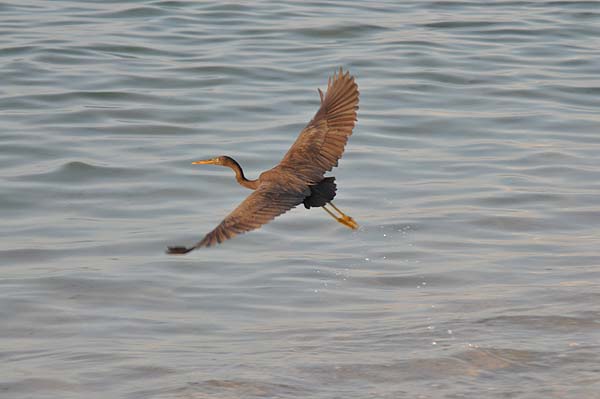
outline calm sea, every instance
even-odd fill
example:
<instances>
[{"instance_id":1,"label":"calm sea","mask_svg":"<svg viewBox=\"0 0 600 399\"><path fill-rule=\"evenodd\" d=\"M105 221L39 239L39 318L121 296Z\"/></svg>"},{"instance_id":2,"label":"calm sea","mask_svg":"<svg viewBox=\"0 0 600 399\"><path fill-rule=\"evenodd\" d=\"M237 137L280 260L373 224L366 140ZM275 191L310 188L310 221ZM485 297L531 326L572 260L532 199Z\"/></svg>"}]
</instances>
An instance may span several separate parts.
<instances>
[{"instance_id":1,"label":"calm sea","mask_svg":"<svg viewBox=\"0 0 600 399\"><path fill-rule=\"evenodd\" d=\"M13 1L0 2L0 391L1 399L145 398L600 398L600 4L595 1L313 1L309 2L101 1ZM251 178L276 164L319 106L318 90L339 65L355 74L361 93L359 121L338 169L336 203L362 226L355 233L335 222L323 210L298 208L261 229L212 248L173 258L163 253L167 245L190 245L209 231L250 192L236 184L230 169L191 165L191 161L225 154L237 158Z\"/></svg>"}]
</instances>

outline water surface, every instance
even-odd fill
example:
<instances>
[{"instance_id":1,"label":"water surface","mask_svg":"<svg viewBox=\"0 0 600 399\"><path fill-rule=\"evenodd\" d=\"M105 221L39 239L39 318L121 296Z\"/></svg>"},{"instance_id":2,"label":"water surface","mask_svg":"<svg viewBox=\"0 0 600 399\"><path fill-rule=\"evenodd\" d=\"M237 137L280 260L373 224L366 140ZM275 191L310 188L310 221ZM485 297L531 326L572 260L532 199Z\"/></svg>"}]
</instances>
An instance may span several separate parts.
<instances>
[{"instance_id":1,"label":"water surface","mask_svg":"<svg viewBox=\"0 0 600 399\"><path fill-rule=\"evenodd\" d=\"M531 398L600 397L600 204L600 12L595 2L492 1L320 2L241 2L130 1L124 2L18 1L0 3L0 321L0 397L13 398ZM356 233L342 227L321 211L298 208L257 231L217 247L176 258L163 254L167 245L193 243L211 229L248 194L226 169L190 165L193 160L226 154L237 158L251 178L276 164L320 104L316 87L325 88L327 77L339 66L351 69L361 89L359 121L335 176L339 187L336 203L362 225Z\"/></svg>"}]
</instances>

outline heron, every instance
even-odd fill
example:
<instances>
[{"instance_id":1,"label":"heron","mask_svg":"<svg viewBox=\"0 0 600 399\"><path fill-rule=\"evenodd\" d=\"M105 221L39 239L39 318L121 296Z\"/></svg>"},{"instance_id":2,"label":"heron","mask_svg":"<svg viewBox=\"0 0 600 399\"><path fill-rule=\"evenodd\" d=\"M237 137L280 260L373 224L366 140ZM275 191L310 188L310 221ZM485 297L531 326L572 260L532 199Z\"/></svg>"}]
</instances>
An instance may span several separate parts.
<instances>
[{"instance_id":1,"label":"heron","mask_svg":"<svg viewBox=\"0 0 600 399\"><path fill-rule=\"evenodd\" d=\"M218 165L228 167L232 169L239 184L254 191L215 228L194 245L189 247L181 246L168 247L167 254L185 254L198 248L209 247L238 235L258 228L291 209L301 204L307 209L314 207L321 207L338 222L351 229L357 229L358 225L353 218L347 215L332 203L337 189L334 176L325 177L326 173L336 167L344 151L348 139L352 133L357 117L359 93L354 77L341 68L329 78L325 95L319 88L320 107L310 122L306 125L281 161L275 167L260 174L257 180L247 179L240 164L230 156L224 156L191 162L196 165Z\"/></svg>"}]
</instances>

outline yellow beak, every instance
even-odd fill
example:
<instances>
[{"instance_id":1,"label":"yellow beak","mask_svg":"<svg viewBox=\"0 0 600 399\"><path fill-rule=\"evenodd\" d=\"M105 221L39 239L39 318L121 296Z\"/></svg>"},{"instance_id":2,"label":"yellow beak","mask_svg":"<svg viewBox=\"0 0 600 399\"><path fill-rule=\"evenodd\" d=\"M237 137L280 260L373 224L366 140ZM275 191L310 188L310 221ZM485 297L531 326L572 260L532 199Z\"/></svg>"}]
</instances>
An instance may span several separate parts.
<instances>
[{"instance_id":1,"label":"yellow beak","mask_svg":"<svg viewBox=\"0 0 600 399\"><path fill-rule=\"evenodd\" d=\"M207 160L201 160L193 162L191 163L194 164L214 164L215 162L215 160L213 159L209 159Z\"/></svg>"}]
</instances>

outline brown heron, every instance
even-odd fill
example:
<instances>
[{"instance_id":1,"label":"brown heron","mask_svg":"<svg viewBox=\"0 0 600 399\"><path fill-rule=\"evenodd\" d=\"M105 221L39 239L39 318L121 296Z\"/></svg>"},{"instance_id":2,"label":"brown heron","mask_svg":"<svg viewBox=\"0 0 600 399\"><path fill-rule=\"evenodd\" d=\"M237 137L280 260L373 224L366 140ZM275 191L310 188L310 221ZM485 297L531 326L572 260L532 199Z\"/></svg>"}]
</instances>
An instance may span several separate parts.
<instances>
[{"instance_id":1,"label":"brown heron","mask_svg":"<svg viewBox=\"0 0 600 399\"><path fill-rule=\"evenodd\" d=\"M282 214L302 203L308 209L312 207L321 207L340 223L352 229L358 228L358 224L349 216L345 214L331 202L336 194L335 177L324 177L325 173L337 166L356 121L359 99L359 92L353 76L341 69L329 78L326 94L317 88L321 101L319 110L304 129L278 165L260 174L258 180L248 180L239 164L232 158L224 156L193 162L193 164L209 164L225 166L233 169L239 184L254 191L213 230L200 241L191 247L169 247L167 253L172 254L185 254L195 249L220 243L239 234L256 229ZM333 211L326 207L331 204Z\"/></svg>"}]
</instances>

